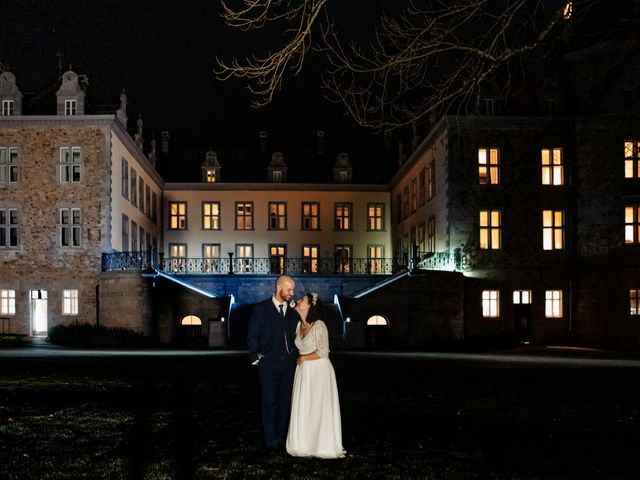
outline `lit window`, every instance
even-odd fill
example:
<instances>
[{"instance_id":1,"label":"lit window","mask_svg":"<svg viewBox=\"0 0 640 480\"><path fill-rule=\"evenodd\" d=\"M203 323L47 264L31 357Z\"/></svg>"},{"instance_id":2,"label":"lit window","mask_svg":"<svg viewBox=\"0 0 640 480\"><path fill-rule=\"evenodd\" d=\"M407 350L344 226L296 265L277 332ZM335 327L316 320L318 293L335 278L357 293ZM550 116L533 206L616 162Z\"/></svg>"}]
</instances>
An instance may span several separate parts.
<instances>
[{"instance_id":1,"label":"lit window","mask_svg":"<svg viewBox=\"0 0 640 480\"><path fill-rule=\"evenodd\" d=\"M74 100L65 100L65 115L67 115L72 116L77 114L77 100L73 99Z\"/></svg>"},{"instance_id":2,"label":"lit window","mask_svg":"<svg viewBox=\"0 0 640 480\"><path fill-rule=\"evenodd\" d=\"M628 244L636 244L636 245L640 243L640 205L635 205L631 206L625 206L625 243Z\"/></svg>"},{"instance_id":3,"label":"lit window","mask_svg":"<svg viewBox=\"0 0 640 480\"><path fill-rule=\"evenodd\" d=\"M187 229L187 202L169 202L169 228L175 230L182 230Z\"/></svg>"},{"instance_id":4,"label":"lit window","mask_svg":"<svg viewBox=\"0 0 640 480\"><path fill-rule=\"evenodd\" d=\"M16 294L15 290L0 290L0 315L15 315Z\"/></svg>"},{"instance_id":5,"label":"lit window","mask_svg":"<svg viewBox=\"0 0 640 480\"><path fill-rule=\"evenodd\" d=\"M69 182L79 182L81 178L81 151L80 147L60 147L60 153L59 162L60 182L66 183Z\"/></svg>"},{"instance_id":6,"label":"lit window","mask_svg":"<svg viewBox=\"0 0 640 480\"><path fill-rule=\"evenodd\" d=\"M542 176L542 185L564 185L564 170L562 148L545 148L541 150Z\"/></svg>"},{"instance_id":7,"label":"lit window","mask_svg":"<svg viewBox=\"0 0 640 480\"><path fill-rule=\"evenodd\" d=\"M181 325L186 326L201 326L202 322L200 318L194 315L188 315L184 317L183 317L181 321Z\"/></svg>"},{"instance_id":8,"label":"lit window","mask_svg":"<svg viewBox=\"0 0 640 480\"><path fill-rule=\"evenodd\" d=\"M209 183L215 183L216 181L216 170L214 169L207 169L206 172L206 182Z\"/></svg>"},{"instance_id":9,"label":"lit window","mask_svg":"<svg viewBox=\"0 0 640 480\"><path fill-rule=\"evenodd\" d=\"M302 245L302 256L303 260L302 269L304 273L318 273L318 267L319 245Z\"/></svg>"},{"instance_id":10,"label":"lit window","mask_svg":"<svg viewBox=\"0 0 640 480\"><path fill-rule=\"evenodd\" d=\"M236 254L238 269L236 269L240 272L252 272L253 256L253 245L249 244L236 244Z\"/></svg>"},{"instance_id":11,"label":"lit window","mask_svg":"<svg viewBox=\"0 0 640 480\"><path fill-rule=\"evenodd\" d=\"M218 272L220 268L220 244L203 244L202 249L203 250L204 266L205 272L209 273L214 272Z\"/></svg>"},{"instance_id":12,"label":"lit window","mask_svg":"<svg viewBox=\"0 0 640 480\"><path fill-rule=\"evenodd\" d=\"M411 211L412 213L416 211L417 209L417 180L415 177L411 182L410 198L411 206Z\"/></svg>"},{"instance_id":13,"label":"lit window","mask_svg":"<svg viewBox=\"0 0 640 480\"><path fill-rule=\"evenodd\" d=\"M513 290L513 304L532 304L532 299L531 290Z\"/></svg>"},{"instance_id":14,"label":"lit window","mask_svg":"<svg viewBox=\"0 0 640 480\"><path fill-rule=\"evenodd\" d=\"M335 217L335 230L343 231L347 231L352 229L351 217L352 209L352 203L336 203L334 207Z\"/></svg>"},{"instance_id":15,"label":"lit window","mask_svg":"<svg viewBox=\"0 0 640 480\"><path fill-rule=\"evenodd\" d=\"M68 290L64 289L62 297L62 315L78 315L78 289L72 289Z\"/></svg>"},{"instance_id":16,"label":"lit window","mask_svg":"<svg viewBox=\"0 0 640 480\"><path fill-rule=\"evenodd\" d=\"M478 166L479 184L490 184L494 185L500 183L500 175L499 152L498 148L480 148L478 151Z\"/></svg>"},{"instance_id":17,"label":"lit window","mask_svg":"<svg viewBox=\"0 0 640 480\"><path fill-rule=\"evenodd\" d=\"M501 249L501 214L500 210L480 210L480 249Z\"/></svg>"},{"instance_id":18,"label":"lit window","mask_svg":"<svg viewBox=\"0 0 640 480\"><path fill-rule=\"evenodd\" d=\"M2 100L2 116L10 116L14 114L14 100Z\"/></svg>"},{"instance_id":19,"label":"lit window","mask_svg":"<svg viewBox=\"0 0 640 480\"><path fill-rule=\"evenodd\" d=\"M368 218L367 229L371 231L380 231L384 230L384 204L380 203L369 203L367 206Z\"/></svg>"},{"instance_id":20,"label":"lit window","mask_svg":"<svg viewBox=\"0 0 640 480\"><path fill-rule=\"evenodd\" d=\"M434 198L436 193L436 171L435 160L430 163L430 164L427 170L427 200L430 200Z\"/></svg>"},{"instance_id":21,"label":"lit window","mask_svg":"<svg viewBox=\"0 0 640 480\"><path fill-rule=\"evenodd\" d=\"M564 248L564 212L561 210L543 210L543 250L560 250Z\"/></svg>"},{"instance_id":22,"label":"lit window","mask_svg":"<svg viewBox=\"0 0 640 480\"><path fill-rule=\"evenodd\" d=\"M220 230L220 202L202 202L202 229L207 230Z\"/></svg>"},{"instance_id":23,"label":"lit window","mask_svg":"<svg viewBox=\"0 0 640 480\"><path fill-rule=\"evenodd\" d=\"M545 293L545 316L548 318L560 318L563 316L562 311L562 290L547 290Z\"/></svg>"},{"instance_id":24,"label":"lit window","mask_svg":"<svg viewBox=\"0 0 640 480\"><path fill-rule=\"evenodd\" d=\"M269 247L270 255L270 273L275 274L281 274L285 273L286 251L286 245L272 245Z\"/></svg>"},{"instance_id":25,"label":"lit window","mask_svg":"<svg viewBox=\"0 0 640 480\"><path fill-rule=\"evenodd\" d=\"M10 248L18 246L18 213L17 209L0 209L0 248Z\"/></svg>"},{"instance_id":26,"label":"lit window","mask_svg":"<svg viewBox=\"0 0 640 480\"><path fill-rule=\"evenodd\" d=\"M236 230L253 230L253 202L236 202Z\"/></svg>"},{"instance_id":27,"label":"lit window","mask_svg":"<svg viewBox=\"0 0 640 480\"><path fill-rule=\"evenodd\" d=\"M59 237L59 244L63 247L79 247L81 242L81 213L79 208L60 208L58 217L59 221L58 227Z\"/></svg>"},{"instance_id":28,"label":"lit window","mask_svg":"<svg viewBox=\"0 0 640 480\"><path fill-rule=\"evenodd\" d=\"M381 326L385 326L388 325L386 318L380 315L375 315L370 317L369 317L367 321L367 325Z\"/></svg>"},{"instance_id":29,"label":"lit window","mask_svg":"<svg viewBox=\"0 0 640 480\"><path fill-rule=\"evenodd\" d=\"M500 313L499 308L499 290L486 290L482 292L482 311L483 317L494 318L499 317Z\"/></svg>"},{"instance_id":30,"label":"lit window","mask_svg":"<svg viewBox=\"0 0 640 480\"><path fill-rule=\"evenodd\" d=\"M628 140L624 142L624 162L625 178L640 178L640 140Z\"/></svg>"},{"instance_id":31,"label":"lit window","mask_svg":"<svg viewBox=\"0 0 640 480\"><path fill-rule=\"evenodd\" d=\"M303 202L302 205L302 230L317 230L320 228L319 219L319 203Z\"/></svg>"},{"instance_id":32,"label":"lit window","mask_svg":"<svg viewBox=\"0 0 640 480\"><path fill-rule=\"evenodd\" d=\"M172 272L175 273L182 272L183 274L186 270L187 245L182 243L169 243L170 259L170 267Z\"/></svg>"},{"instance_id":33,"label":"lit window","mask_svg":"<svg viewBox=\"0 0 640 480\"><path fill-rule=\"evenodd\" d=\"M0 147L0 184L5 183L14 183L18 181L18 151L16 147Z\"/></svg>"},{"instance_id":34,"label":"lit window","mask_svg":"<svg viewBox=\"0 0 640 480\"><path fill-rule=\"evenodd\" d=\"M368 253L368 267L369 273L375 274L379 274L384 273L384 245L370 245L367 247Z\"/></svg>"},{"instance_id":35,"label":"lit window","mask_svg":"<svg viewBox=\"0 0 640 480\"><path fill-rule=\"evenodd\" d=\"M630 315L635 316L640 315L640 290L636 289L630 289L629 292L630 311Z\"/></svg>"},{"instance_id":36,"label":"lit window","mask_svg":"<svg viewBox=\"0 0 640 480\"><path fill-rule=\"evenodd\" d=\"M285 202L269 202L269 230L287 230L286 206L287 206Z\"/></svg>"}]
</instances>

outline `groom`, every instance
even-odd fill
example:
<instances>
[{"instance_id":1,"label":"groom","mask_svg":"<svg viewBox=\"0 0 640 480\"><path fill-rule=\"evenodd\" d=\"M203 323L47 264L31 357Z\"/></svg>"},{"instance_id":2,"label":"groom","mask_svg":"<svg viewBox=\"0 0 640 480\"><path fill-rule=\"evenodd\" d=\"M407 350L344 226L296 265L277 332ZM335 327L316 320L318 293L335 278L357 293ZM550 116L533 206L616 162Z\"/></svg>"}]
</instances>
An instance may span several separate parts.
<instances>
[{"instance_id":1,"label":"groom","mask_svg":"<svg viewBox=\"0 0 640 480\"><path fill-rule=\"evenodd\" d=\"M296 325L299 320L298 314L289 304L293 299L295 281L290 276L280 275L277 279L273 296L254 306L250 320L247 340L252 363L259 368L262 402L262 418L267 447L276 449L284 446L289 417L293 380L298 352L294 343Z\"/></svg>"}]
</instances>

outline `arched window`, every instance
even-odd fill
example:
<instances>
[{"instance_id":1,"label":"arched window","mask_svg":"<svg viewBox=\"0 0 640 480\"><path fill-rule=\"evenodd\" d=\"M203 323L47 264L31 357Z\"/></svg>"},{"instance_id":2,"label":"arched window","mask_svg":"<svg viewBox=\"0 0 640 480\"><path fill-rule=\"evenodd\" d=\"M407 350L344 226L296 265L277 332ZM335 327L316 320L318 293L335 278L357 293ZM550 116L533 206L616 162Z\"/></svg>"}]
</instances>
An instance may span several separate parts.
<instances>
[{"instance_id":1,"label":"arched window","mask_svg":"<svg viewBox=\"0 0 640 480\"><path fill-rule=\"evenodd\" d=\"M186 315L181 321L181 325L184 326L201 326L202 324L201 319L198 317L194 315Z\"/></svg>"},{"instance_id":2,"label":"arched window","mask_svg":"<svg viewBox=\"0 0 640 480\"><path fill-rule=\"evenodd\" d=\"M367 321L367 325L388 325L388 322L386 318L380 315L375 315L370 317Z\"/></svg>"}]
</instances>

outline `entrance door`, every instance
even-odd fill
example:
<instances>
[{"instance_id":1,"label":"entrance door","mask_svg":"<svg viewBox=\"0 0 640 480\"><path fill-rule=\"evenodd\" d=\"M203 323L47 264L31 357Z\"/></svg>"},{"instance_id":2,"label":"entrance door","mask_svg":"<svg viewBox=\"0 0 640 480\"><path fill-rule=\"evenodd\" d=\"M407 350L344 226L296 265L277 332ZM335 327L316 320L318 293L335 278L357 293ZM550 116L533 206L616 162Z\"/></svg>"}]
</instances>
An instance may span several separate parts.
<instances>
[{"instance_id":1,"label":"entrance door","mask_svg":"<svg viewBox=\"0 0 640 480\"><path fill-rule=\"evenodd\" d=\"M365 347L369 350L375 350L384 349L388 343L388 334L389 324L387 319L380 315L374 315L368 319L365 329Z\"/></svg>"},{"instance_id":2,"label":"entrance door","mask_svg":"<svg viewBox=\"0 0 640 480\"><path fill-rule=\"evenodd\" d=\"M527 290L515 290L513 298L514 302L514 332L516 342L520 343L529 344L531 341L531 334L532 330L531 321L532 317L531 310L531 291Z\"/></svg>"},{"instance_id":3,"label":"entrance door","mask_svg":"<svg viewBox=\"0 0 640 480\"><path fill-rule=\"evenodd\" d=\"M286 245L270 245L270 273L275 274L285 274Z\"/></svg>"},{"instance_id":4,"label":"entrance door","mask_svg":"<svg viewBox=\"0 0 640 480\"><path fill-rule=\"evenodd\" d=\"M33 336L43 336L47 335L48 329L47 306L47 290L31 290L30 294L31 302L31 328Z\"/></svg>"}]
</instances>

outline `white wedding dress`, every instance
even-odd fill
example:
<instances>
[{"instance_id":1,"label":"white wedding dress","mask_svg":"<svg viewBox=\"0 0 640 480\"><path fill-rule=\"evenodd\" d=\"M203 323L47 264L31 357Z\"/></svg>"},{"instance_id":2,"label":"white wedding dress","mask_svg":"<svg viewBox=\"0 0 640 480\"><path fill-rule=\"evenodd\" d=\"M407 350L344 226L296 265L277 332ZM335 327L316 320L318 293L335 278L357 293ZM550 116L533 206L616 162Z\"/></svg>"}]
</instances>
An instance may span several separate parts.
<instances>
[{"instance_id":1,"label":"white wedding dress","mask_svg":"<svg viewBox=\"0 0 640 480\"><path fill-rule=\"evenodd\" d=\"M321 358L305 361L296 368L292 393L291 414L286 446L289 455L301 457L340 458L346 456L342 445L341 418L337 384L334 369L328 357L329 351L328 331L324 322L318 319L303 338L300 334L300 322L296 329L295 343L301 355L316 352Z\"/></svg>"}]
</instances>

